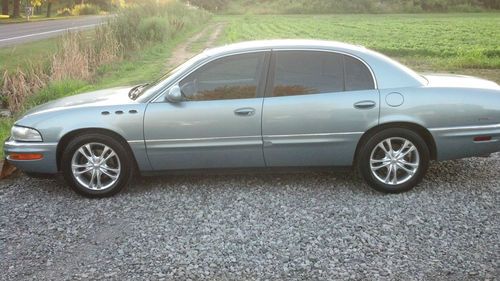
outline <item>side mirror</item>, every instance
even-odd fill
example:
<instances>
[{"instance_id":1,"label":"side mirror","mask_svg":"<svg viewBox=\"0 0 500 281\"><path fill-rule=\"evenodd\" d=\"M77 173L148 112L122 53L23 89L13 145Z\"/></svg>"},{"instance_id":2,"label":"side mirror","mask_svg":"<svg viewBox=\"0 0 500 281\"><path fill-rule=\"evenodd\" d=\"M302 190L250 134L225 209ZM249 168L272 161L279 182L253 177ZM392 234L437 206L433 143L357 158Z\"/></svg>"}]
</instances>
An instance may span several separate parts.
<instances>
[{"instance_id":1,"label":"side mirror","mask_svg":"<svg viewBox=\"0 0 500 281\"><path fill-rule=\"evenodd\" d=\"M177 85L176 85L172 87L166 95L166 100L172 103L177 103L183 101L183 95L179 86Z\"/></svg>"}]
</instances>

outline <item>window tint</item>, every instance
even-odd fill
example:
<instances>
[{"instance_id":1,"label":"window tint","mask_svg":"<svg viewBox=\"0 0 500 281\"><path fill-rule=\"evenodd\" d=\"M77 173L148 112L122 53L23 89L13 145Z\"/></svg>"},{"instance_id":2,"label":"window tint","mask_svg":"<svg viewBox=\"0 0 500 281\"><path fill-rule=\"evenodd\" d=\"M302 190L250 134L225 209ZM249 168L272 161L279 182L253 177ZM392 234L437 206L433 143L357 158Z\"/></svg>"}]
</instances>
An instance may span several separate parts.
<instances>
[{"instance_id":1,"label":"window tint","mask_svg":"<svg viewBox=\"0 0 500 281\"><path fill-rule=\"evenodd\" d=\"M232 56L223 58L210 62L186 77L179 84L182 92L188 100L209 100L232 99L255 98L264 63L264 53L252 53Z\"/></svg>"},{"instance_id":2,"label":"window tint","mask_svg":"<svg viewBox=\"0 0 500 281\"><path fill-rule=\"evenodd\" d=\"M275 67L273 92L273 96L283 96L313 94L374 89L374 82L371 73L367 67L359 60L350 56L332 52L310 51L278 51L274 53L275 57Z\"/></svg>"},{"instance_id":3,"label":"window tint","mask_svg":"<svg viewBox=\"0 0 500 281\"><path fill-rule=\"evenodd\" d=\"M374 89L374 83L373 78L369 69L359 60L349 56L344 56L345 70L345 90L348 91L365 90L370 89Z\"/></svg>"},{"instance_id":4,"label":"window tint","mask_svg":"<svg viewBox=\"0 0 500 281\"><path fill-rule=\"evenodd\" d=\"M344 87L344 80L342 55L333 53L309 51L279 51L275 53L275 68L274 79L273 96L282 96L310 94L325 93L343 91Z\"/></svg>"}]
</instances>

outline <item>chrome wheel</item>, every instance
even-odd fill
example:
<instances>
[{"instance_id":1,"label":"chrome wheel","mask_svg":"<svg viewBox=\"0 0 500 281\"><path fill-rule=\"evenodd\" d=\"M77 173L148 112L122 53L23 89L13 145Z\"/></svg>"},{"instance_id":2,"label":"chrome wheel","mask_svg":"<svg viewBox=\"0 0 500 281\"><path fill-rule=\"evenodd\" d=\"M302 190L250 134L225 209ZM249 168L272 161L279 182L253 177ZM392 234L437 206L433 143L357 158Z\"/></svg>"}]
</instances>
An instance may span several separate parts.
<instances>
[{"instance_id":1,"label":"chrome wheel","mask_svg":"<svg viewBox=\"0 0 500 281\"><path fill-rule=\"evenodd\" d=\"M384 140L377 144L371 153L370 160L370 168L373 176L382 183L390 185L398 185L406 182L412 178L416 173L420 164L420 158L419 153L415 145L409 140L399 137L392 137Z\"/></svg>"},{"instance_id":2,"label":"chrome wheel","mask_svg":"<svg viewBox=\"0 0 500 281\"><path fill-rule=\"evenodd\" d=\"M106 145L101 143L87 143L74 152L71 163L72 176L84 187L91 190L103 190L109 188L115 184L118 180L121 172L120 159L113 149Z\"/></svg>"}]
</instances>

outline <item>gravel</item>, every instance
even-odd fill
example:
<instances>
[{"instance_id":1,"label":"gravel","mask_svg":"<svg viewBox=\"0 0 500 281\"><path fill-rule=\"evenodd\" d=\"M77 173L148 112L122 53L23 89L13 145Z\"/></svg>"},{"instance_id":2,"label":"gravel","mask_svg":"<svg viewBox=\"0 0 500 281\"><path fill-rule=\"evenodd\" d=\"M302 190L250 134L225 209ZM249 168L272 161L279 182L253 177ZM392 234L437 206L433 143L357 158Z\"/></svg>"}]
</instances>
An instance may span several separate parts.
<instances>
[{"instance_id":1,"label":"gravel","mask_svg":"<svg viewBox=\"0 0 500 281\"><path fill-rule=\"evenodd\" d=\"M432 164L425 180L411 192L395 195L386 195L373 191L350 172L273 173L220 175L165 176L139 179L133 187L112 198L93 200L80 197L68 189L60 179L36 180L21 176L0 182L0 280L77 280L92 279L121 280L276 279L296 280L303 279L476 280L493 280L499 276L500 238L499 200L500 182L500 153L488 158L476 158Z\"/></svg>"}]
</instances>

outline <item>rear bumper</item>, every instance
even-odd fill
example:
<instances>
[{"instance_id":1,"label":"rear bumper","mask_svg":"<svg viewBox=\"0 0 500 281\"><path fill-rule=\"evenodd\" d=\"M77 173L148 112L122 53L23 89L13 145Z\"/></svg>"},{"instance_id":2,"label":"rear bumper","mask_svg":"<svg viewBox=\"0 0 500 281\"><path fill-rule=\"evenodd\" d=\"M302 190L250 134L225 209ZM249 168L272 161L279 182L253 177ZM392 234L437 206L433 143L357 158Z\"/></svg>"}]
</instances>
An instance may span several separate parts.
<instances>
[{"instance_id":1,"label":"rear bumper","mask_svg":"<svg viewBox=\"0 0 500 281\"><path fill-rule=\"evenodd\" d=\"M448 160L455 159L488 155L489 154L500 151L500 124L496 124L492 125L458 127L430 129L437 146L438 155L437 160ZM477 142L473 139L479 136L488 136L492 139L488 141L481 141Z\"/></svg>"},{"instance_id":2,"label":"rear bumper","mask_svg":"<svg viewBox=\"0 0 500 281\"><path fill-rule=\"evenodd\" d=\"M58 172L57 165L56 157L57 143L33 142L19 142L8 140L4 144L4 152L6 156L6 160L8 161L19 169L26 172L39 173L45 173L52 174ZM11 153L38 153L43 154L43 158L38 160L12 160L7 156Z\"/></svg>"}]
</instances>

